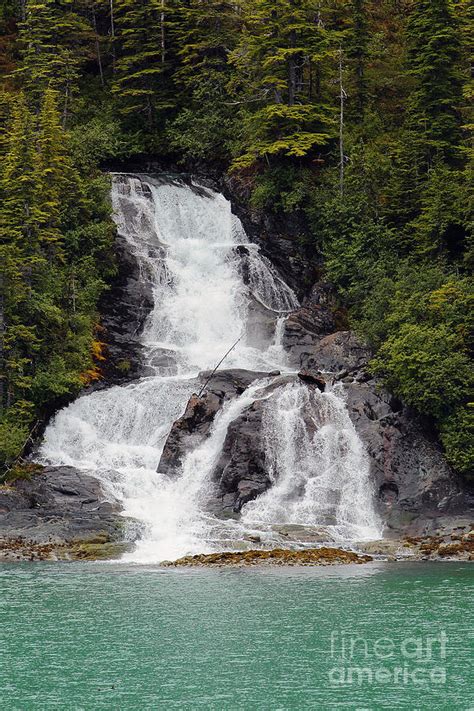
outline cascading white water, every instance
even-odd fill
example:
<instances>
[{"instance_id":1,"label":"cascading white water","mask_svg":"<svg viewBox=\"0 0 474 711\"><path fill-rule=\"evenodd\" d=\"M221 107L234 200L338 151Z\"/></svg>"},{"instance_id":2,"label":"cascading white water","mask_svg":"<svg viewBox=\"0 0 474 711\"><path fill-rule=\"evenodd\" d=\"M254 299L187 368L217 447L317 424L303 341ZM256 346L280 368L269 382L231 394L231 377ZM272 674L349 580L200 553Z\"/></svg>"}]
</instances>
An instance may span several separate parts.
<instances>
[{"instance_id":1,"label":"cascading white water","mask_svg":"<svg viewBox=\"0 0 474 711\"><path fill-rule=\"evenodd\" d=\"M273 487L245 507L242 519L243 524L300 524L308 526L321 526L336 539L363 540L377 535L369 479L369 464L367 455L350 419L344 401L335 391L322 393L295 382L283 386L264 404L263 437L269 472Z\"/></svg>"},{"instance_id":2,"label":"cascading white water","mask_svg":"<svg viewBox=\"0 0 474 711\"><path fill-rule=\"evenodd\" d=\"M281 385L267 394L265 380L254 383L239 398L226 403L214 422L209 438L186 457L179 477L170 479L156 470L167 435L175 419L183 412L189 396L199 388L199 371L210 370L237 341L222 367L264 371L288 368L281 343L285 314L299 306L296 297L247 236L225 197L201 186L137 176L116 175L113 181L112 197L117 228L138 260L142 279L151 282L154 304L141 336L150 375L126 386L111 388L83 396L58 413L47 429L40 453L41 460L53 464L68 464L94 473L114 496L122 500L125 514L144 523L145 533L128 559L152 562L223 547L225 540L239 540L247 528L261 528L284 522L326 526L342 539L378 537L377 519L373 511L367 464L362 445L351 424L342 399L335 393L317 394L298 382ZM241 522L221 522L206 512L204 503L229 424L255 399L264 399L263 442L275 484L270 491L244 507Z\"/></svg>"}]
</instances>

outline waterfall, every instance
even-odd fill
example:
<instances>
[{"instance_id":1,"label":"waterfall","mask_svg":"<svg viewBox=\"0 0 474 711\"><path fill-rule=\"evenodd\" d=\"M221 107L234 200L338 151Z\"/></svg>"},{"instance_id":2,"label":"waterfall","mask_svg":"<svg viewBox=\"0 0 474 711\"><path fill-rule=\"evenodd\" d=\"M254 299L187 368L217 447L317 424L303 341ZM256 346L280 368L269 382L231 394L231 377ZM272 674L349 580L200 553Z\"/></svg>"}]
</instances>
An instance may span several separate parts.
<instances>
[{"instance_id":1,"label":"waterfall","mask_svg":"<svg viewBox=\"0 0 474 711\"><path fill-rule=\"evenodd\" d=\"M129 560L154 562L187 554L218 549L233 541L236 545L247 530L270 530L273 524L288 523L325 526L343 540L378 537L379 533L369 483L369 468L361 442L351 424L342 397L336 392L317 394L298 381L268 389L268 380L258 380L239 397L226 403L216 417L208 438L185 458L180 475L172 479L156 471L167 435L174 421L181 415L191 394L200 388L199 372L211 369L238 340L222 367L259 371L288 370L282 339L285 315L299 306L297 298L256 245L251 243L225 197L200 185L143 176L114 175L112 197L116 226L138 261L141 278L150 283L154 303L141 335L146 363L145 377L125 386L117 386L84 395L58 413L47 427L39 454L40 462L71 465L94 474L111 494L122 501L125 514L143 523L144 532ZM257 399L263 400L262 442L274 486L266 493L244 507L240 521L223 522L206 512L205 501L211 487L211 475L222 448L229 424Z\"/></svg>"},{"instance_id":2,"label":"waterfall","mask_svg":"<svg viewBox=\"0 0 474 711\"><path fill-rule=\"evenodd\" d=\"M322 393L318 390L312 390L299 383L291 383L280 388L265 404L263 423L263 445L267 454L268 467L273 486L257 499L247 504L242 519L246 524L299 524L307 526L322 526L336 539L352 538L359 541L377 535L371 498L368 457L349 417L344 401L335 391Z\"/></svg>"}]
</instances>

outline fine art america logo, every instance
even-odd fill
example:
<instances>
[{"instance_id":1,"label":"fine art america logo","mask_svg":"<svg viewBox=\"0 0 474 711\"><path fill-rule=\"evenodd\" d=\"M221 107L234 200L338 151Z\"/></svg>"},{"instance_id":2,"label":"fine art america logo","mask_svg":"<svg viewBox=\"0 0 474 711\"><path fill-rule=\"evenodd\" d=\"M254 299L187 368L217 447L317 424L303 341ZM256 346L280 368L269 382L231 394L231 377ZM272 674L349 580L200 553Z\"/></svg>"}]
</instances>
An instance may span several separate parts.
<instances>
[{"instance_id":1,"label":"fine art america logo","mask_svg":"<svg viewBox=\"0 0 474 711\"><path fill-rule=\"evenodd\" d=\"M446 670L445 661L446 657L447 637L444 631L436 635L427 635L423 637L408 637L396 640L389 637L382 637L372 640L342 631L333 631L331 635L330 648L330 655L333 665L328 674L331 685L378 685L382 684L399 685L441 685L446 683Z\"/></svg>"}]
</instances>

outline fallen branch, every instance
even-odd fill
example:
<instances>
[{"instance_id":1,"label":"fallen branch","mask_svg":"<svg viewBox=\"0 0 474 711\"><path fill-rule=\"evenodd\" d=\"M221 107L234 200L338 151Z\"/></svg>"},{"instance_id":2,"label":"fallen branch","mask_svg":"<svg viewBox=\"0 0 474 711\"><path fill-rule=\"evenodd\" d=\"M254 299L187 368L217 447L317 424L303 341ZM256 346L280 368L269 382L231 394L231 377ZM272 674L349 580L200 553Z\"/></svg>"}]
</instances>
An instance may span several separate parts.
<instances>
[{"instance_id":1,"label":"fallen branch","mask_svg":"<svg viewBox=\"0 0 474 711\"><path fill-rule=\"evenodd\" d=\"M198 398L200 398L205 389L218 369L223 362L241 340L244 334L241 334L240 336L227 352L225 354L215 367L202 387L198 394Z\"/></svg>"}]
</instances>

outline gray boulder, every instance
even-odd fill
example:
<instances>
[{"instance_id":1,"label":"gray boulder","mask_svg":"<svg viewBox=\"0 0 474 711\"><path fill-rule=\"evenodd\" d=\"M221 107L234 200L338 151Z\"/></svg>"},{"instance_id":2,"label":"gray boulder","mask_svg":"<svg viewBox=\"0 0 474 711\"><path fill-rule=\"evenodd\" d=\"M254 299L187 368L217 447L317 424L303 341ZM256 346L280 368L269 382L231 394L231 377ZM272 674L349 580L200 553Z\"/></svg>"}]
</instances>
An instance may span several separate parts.
<instances>
[{"instance_id":1,"label":"gray boulder","mask_svg":"<svg viewBox=\"0 0 474 711\"><path fill-rule=\"evenodd\" d=\"M193 394L187 404L185 411L181 417L175 421L166 441L158 467L158 471L172 477L179 475L181 465L186 455L198 446L208 435L216 414L225 402L242 394L254 381L268 376L268 373L248 371L240 369L216 371L208 382L202 395ZM205 372L199 375L201 382L205 383L212 374Z\"/></svg>"},{"instance_id":2,"label":"gray boulder","mask_svg":"<svg viewBox=\"0 0 474 711\"><path fill-rule=\"evenodd\" d=\"M110 540L116 540L123 537L123 530L126 520L120 516L121 505L107 496L98 480L72 467L51 467L45 468L30 479L19 479L10 486L0 487L0 532L3 539L24 539L32 543L65 543L89 539L100 535Z\"/></svg>"},{"instance_id":3,"label":"gray boulder","mask_svg":"<svg viewBox=\"0 0 474 711\"><path fill-rule=\"evenodd\" d=\"M213 479L216 485L216 501L212 507L219 513L239 513L243 505L263 493L270 487L271 481L266 471L265 464L265 453L261 441L262 401L258 400L244 410L240 416L229 425L221 454L213 473Z\"/></svg>"}]
</instances>

